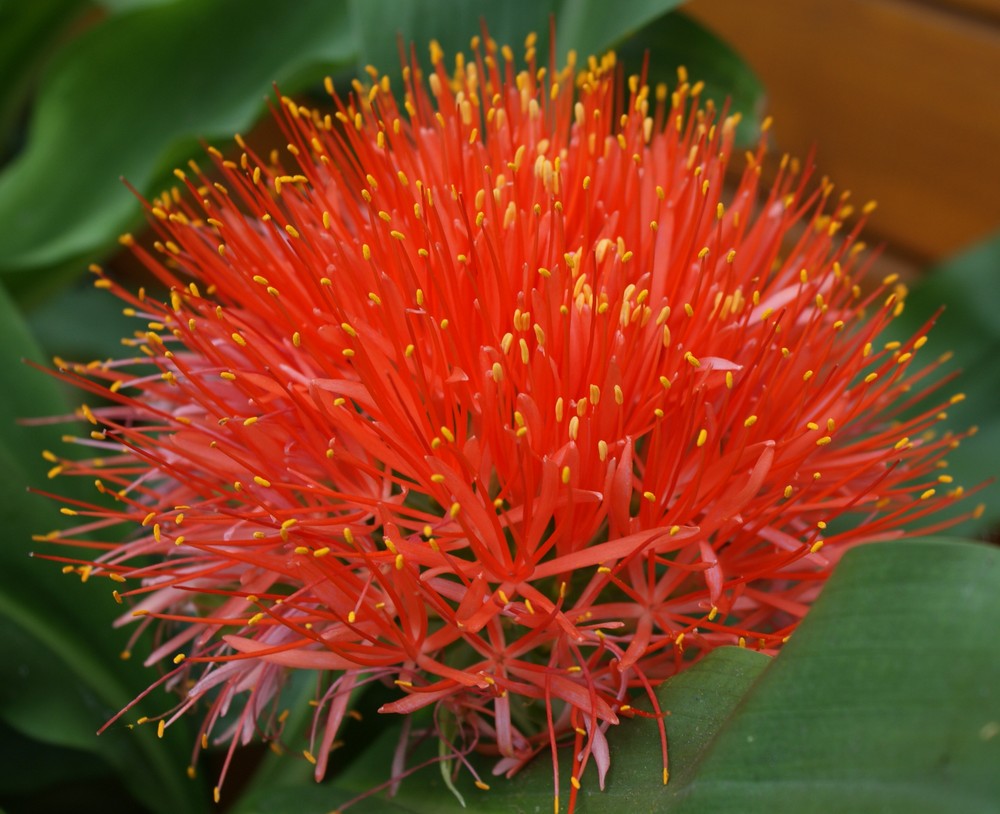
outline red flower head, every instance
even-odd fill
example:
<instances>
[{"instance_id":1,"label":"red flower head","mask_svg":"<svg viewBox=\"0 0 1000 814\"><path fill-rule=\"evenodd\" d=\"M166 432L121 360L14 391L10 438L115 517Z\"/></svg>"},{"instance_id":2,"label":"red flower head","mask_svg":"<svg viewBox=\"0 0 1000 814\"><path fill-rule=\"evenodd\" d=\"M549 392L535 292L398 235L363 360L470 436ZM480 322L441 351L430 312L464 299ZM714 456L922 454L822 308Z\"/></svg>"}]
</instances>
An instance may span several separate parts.
<instances>
[{"instance_id":1,"label":"red flower head","mask_svg":"<svg viewBox=\"0 0 1000 814\"><path fill-rule=\"evenodd\" d=\"M604 733L643 695L659 713L651 688L715 646L736 644L773 652L788 637L845 549L860 543L891 538L954 499L937 467L955 439L928 434L944 405L909 417L924 331L905 342L881 343L878 336L904 305L891 280L865 290L858 282L864 268L846 197L784 160L772 185L760 183L764 151L733 157L735 117L720 117L683 75L673 92L622 79L612 56L552 72L537 69L532 38L523 72L489 41L449 71L435 45L430 75L406 67L401 98L376 74L329 114L280 99L287 150L264 159L243 142L234 161L212 148L213 169L176 173L181 186L146 207L158 238L150 251L124 238L166 291L132 295L98 271L98 286L112 289L144 324L129 359L64 367L63 376L106 402L81 412L95 427L80 443L98 450L95 459L59 461L62 473L96 478L101 498L63 510L82 519L53 540L67 546L108 530L97 559L77 562L91 577L108 577L143 629L160 631L150 662L167 665L162 681L185 692L166 722L210 698L202 734L245 743L264 725L289 670L324 670L311 757L321 777L353 689L373 680L387 683L394 697L381 711L407 714L432 705L459 723L454 755L476 748L498 754L497 773L512 772L540 751L571 743L573 796L591 759L602 783L610 761Z\"/></svg>"}]
</instances>

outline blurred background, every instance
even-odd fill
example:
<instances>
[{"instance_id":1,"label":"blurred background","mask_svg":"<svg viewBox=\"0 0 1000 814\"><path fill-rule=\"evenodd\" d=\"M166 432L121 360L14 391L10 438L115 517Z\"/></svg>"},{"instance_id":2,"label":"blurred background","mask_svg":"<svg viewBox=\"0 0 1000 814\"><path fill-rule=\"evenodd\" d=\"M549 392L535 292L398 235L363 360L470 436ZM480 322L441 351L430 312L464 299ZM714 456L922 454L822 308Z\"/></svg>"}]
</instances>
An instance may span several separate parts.
<instances>
[{"instance_id":1,"label":"blurred background","mask_svg":"<svg viewBox=\"0 0 1000 814\"><path fill-rule=\"evenodd\" d=\"M836 183L880 204L867 229L870 244L886 243L886 259L914 275L1000 229L1000 0L983 0L692 0L683 10L732 45L752 67L766 89L769 112L775 117L775 141L780 149L802 157L815 147L818 167Z\"/></svg>"}]
</instances>

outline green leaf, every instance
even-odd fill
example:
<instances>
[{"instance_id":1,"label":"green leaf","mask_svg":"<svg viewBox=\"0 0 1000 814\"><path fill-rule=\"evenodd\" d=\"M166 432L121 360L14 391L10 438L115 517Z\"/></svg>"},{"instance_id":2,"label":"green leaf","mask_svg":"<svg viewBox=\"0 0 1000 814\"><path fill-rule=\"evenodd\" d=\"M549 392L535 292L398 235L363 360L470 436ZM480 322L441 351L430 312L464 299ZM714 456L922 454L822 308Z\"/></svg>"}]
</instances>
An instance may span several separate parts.
<instances>
[{"instance_id":1,"label":"green leaf","mask_svg":"<svg viewBox=\"0 0 1000 814\"><path fill-rule=\"evenodd\" d=\"M85 5L84 0L48 0L44 2L25 3L14 0L0 0L0 77L4 77L0 89L0 165L14 147L17 135L10 130L34 84L57 43Z\"/></svg>"},{"instance_id":2,"label":"green leaf","mask_svg":"<svg viewBox=\"0 0 1000 814\"><path fill-rule=\"evenodd\" d=\"M0 765L0 800L11 795L28 795L62 783L83 781L106 777L107 766L87 751L54 747L26 737L0 720L0 752L5 756Z\"/></svg>"},{"instance_id":3,"label":"green leaf","mask_svg":"<svg viewBox=\"0 0 1000 814\"><path fill-rule=\"evenodd\" d=\"M562 60L570 49L576 50L581 58L607 50L651 21L682 4L683 0L636 0L623 7L600 0L515 0L487 5L471 3L461 0L422 0L404 3L397 0L352 0L351 8L360 39L360 65L372 64L384 72L394 72L399 60L397 36L387 36L387 19L391 34L398 34L405 46L415 44L420 59L425 60L429 41L438 41L448 58L460 51L467 51L472 37L481 33L484 22L491 37L500 45L509 45L520 58L525 37L534 31L539 37L540 62L547 61L550 17L555 17L558 59Z\"/></svg>"},{"instance_id":4,"label":"green leaf","mask_svg":"<svg viewBox=\"0 0 1000 814\"><path fill-rule=\"evenodd\" d=\"M671 782L664 788L659 781L661 756L655 722L636 718L608 731L613 760L606 791L598 792L592 772L585 776L577 813L617 811L772 813L840 811L933 814L995 812L1000 785L1000 664L995 655L995 631L1000 628L1000 549L955 540L931 539L864 546L848 553L816 605L777 660L736 648L722 648L660 688L658 696L669 717ZM320 814L385 781L398 731L389 731L332 784L276 788L236 808L240 814ZM491 779L492 791L478 791L464 773L456 785L476 812L551 811L552 771L546 756L511 780ZM351 810L416 814L458 814L462 809L432 766L404 781L397 797L370 797ZM562 801L568 799L564 764Z\"/></svg>"},{"instance_id":5,"label":"green leaf","mask_svg":"<svg viewBox=\"0 0 1000 814\"><path fill-rule=\"evenodd\" d=\"M1000 415L995 406L1000 377L1000 287L997 281L1000 268L1000 238L998 234L931 269L913 285L903 313L893 324L894 337L912 336L943 304L944 309L930 333L926 353L929 360L946 351L954 351L954 360L945 367L947 373L958 373L957 378L947 386L946 393L965 392L965 400L948 408L948 419L944 427L959 433L977 425L979 433L948 455L950 473L968 489L1000 474ZM994 482L973 499L959 506L966 513L981 500L985 505L985 514L978 520L970 520L955 529L965 534L983 533L1000 524L1000 484Z\"/></svg>"},{"instance_id":6,"label":"green leaf","mask_svg":"<svg viewBox=\"0 0 1000 814\"><path fill-rule=\"evenodd\" d=\"M46 468L40 456L43 445L58 443L62 431L52 426L29 428L17 425L20 420L55 413L66 412L66 404L56 380L31 368L26 362L43 363L42 354L32 339L22 319L3 286L0 284L0 373L5 384L4 398L0 398L0 440L9 454L34 476L43 476ZM27 484L23 480L19 485L23 487Z\"/></svg>"},{"instance_id":7,"label":"green leaf","mask_svg":"<svg viewBox=\"0 0 1000 814\"><path fill-rule=\"evenodd\" d=\"M97 251L131 222L137 211L135 201L118 180L123 176L144 193L194 147L197 139L231 134L252 124L276 80L288 89L301 80L303 69L312 68L311 77L345 64L354 57L345 3L307 0L279 6L259 0L177 1L111 17L70 44L61 54L41 89L26 148L0 177L0 265L8 272L43 268ZM20 280L21 287L37 281Z\"/></svg>"},{"instance_id":8,"label":"green leaf","mask_svg":"<svg viewBox=\"0 0 1000 814\"><path fill-rule=\"evenodd\" d=\"M916 812L996 812L1000 786L1000 661L996 656L995 632L1000 628L1000 549L953 540L928 540L864 546L848 554L785 651L767 671L718 740L679 811Z\"/></svg>"},{"instance_id":9,"label":"green leaf","mask_svg":"<svg viewBox=\"0 0 1000 814\"><path fill-rule=\"evenodd\" d=\"M20 362L22 358L38 359L39 355L9 299L0 286L0 365L7 390L0 402L0 468L8 485L0 494L0 525L5 535L0 550L0 653L0 718L23 734L47 743L91 751L119 771L125 782L141 796L150 788L158 789L148 802L159 811L198 811L198 787L183 776L193 736L183 721L171 727L168 738L158 741L150 727L129 731L121 724L99 738L95 731L157 677L149 670L118 658L126 633L112 633L111 622L121 612L106 589L82 584L73 576L61 574L57 564L29 558L31 535L49 528L57 515L54 504L24 489L46 481L39 451L49 441L56 440L62 428L54 425L32 428L17 426L16 419L62 411L61 395L55 380Z\"/></svg>"},{"instance_id":10,"label":"green leaf","mask_svg":"<svg viewBox=\"0 0 1000 814\"><path fill-rule=\"evenodd\" d=\"M0 716L9 726L33 740L57 746L44 756L49 786L76 779L80 766L78 762L58 763L61 756L83 752L97 756L107 775L113 770L135 797L145 800L150 812L205 811L208 796L201 785L192 783L184 776L183 755L189 754L192 741L182 725L163 741L157 739L152 727L130 730L120 723L100 736L95 731L134 694L122 684L123 672L111 664L101 664L86 652L86 642L69 642L70 631L41 630L34 618L23 628L13 620L27 618L31 612L5 601L0 604L0 646L8 655L0 665ZM87 631L92 640L101 632Z\"/></svg>"},{"instance_id":11,"label":"green leaf","mask_svg":"<svg viewBox=\"0 0 1000 814\"><path fill-rule=\"evenodd\" d=\"M114 358L122 355L121 338L132 336L141 323L123 314L123 303L105 290L96 288L91 284L93 279L88 275L61 289L25 313L29 329L46 355L69 357L74 361Z\"/></svg>"}]
</instances>

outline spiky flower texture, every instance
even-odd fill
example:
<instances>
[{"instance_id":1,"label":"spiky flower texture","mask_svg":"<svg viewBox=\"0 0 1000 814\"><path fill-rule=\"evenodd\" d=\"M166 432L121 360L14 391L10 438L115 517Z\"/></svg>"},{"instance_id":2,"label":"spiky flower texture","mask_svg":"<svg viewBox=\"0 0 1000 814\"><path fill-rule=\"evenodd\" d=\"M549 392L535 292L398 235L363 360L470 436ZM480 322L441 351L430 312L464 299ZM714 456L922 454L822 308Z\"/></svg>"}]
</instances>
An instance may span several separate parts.
<instances>
[{"instance_id":1,"label":"spiky flower texture","mask_svg":"<svg viewBox=\"0 0 1000 814\"><path fill-rule=\"evenodd\" d=\"M105 404L83 408L96 458L55 460L57 472L94 478L102 499L63 508L80 525L44 538L69 547L87 539L91 559L66 558L67 569L112 580L126 620L158 631L148 663L165 665L161 682L182 692L166 723L203 701L208 706L199 741L248 742L262 729L279 737L278 693L292 670L322 671L310 758L321 778L354 690L378 680L395 696L381 712L411 714L428 706L452 757L476 749L497 755L496 773L512 773L539 752L558 748L572 750L571 801L590 760L602 785L610 763L605 733L645 697L664 730L653 687L714 647L736 644L772 653L787 639L847 547L894 537L956 497L939 467L955 439L928 433L946 402L911 417L911 361L927 337L884 345L877 337L903 305L894 281L861 287L864 260L845 196L783 161L771 185L760 182L764 150L733 158L734 117L720 117L682 73L672 92L623 77L611 57L555 72L538 69L530 38L525 70L517 73L510 52L486 40L450 71L435 46L426 78L415 63L404 70L402 101L378 75L326 115L282 97L278 116L289 146L263 161L241 138L233 161L213 149L211 170L177 171L179 187L146 206L158 238L151 251L123 238L166 292L131 294L95 268L98 286L112 289L144 324L127 359L64 367L62 374Z\"/></svg>"}]
</instances>

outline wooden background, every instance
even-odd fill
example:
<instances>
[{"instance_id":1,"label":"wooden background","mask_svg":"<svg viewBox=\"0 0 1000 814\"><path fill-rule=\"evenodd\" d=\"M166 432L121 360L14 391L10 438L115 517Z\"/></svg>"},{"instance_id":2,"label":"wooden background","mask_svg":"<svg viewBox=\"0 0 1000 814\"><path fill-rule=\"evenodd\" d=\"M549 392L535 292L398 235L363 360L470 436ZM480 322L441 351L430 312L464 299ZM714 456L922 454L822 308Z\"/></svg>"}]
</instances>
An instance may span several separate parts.
<instances>
[{"instance_id":1,"label":"wooden background","mask_svg":"<svg viewBox=\"0 0 1000 814\"><path fill-rule=\"evenodd\" d=\"M869 243L885 242L889 255L884 260L914 272L1000 229L1000 0L691 0L682 10L725 39L754 68L768 92L768 110L775 118L773 141L777 149L803 157L816 146L818 169L841 188L850 189L857 201L877 200L879 205L867 228Z\"/></svg>"}]
</instances>

